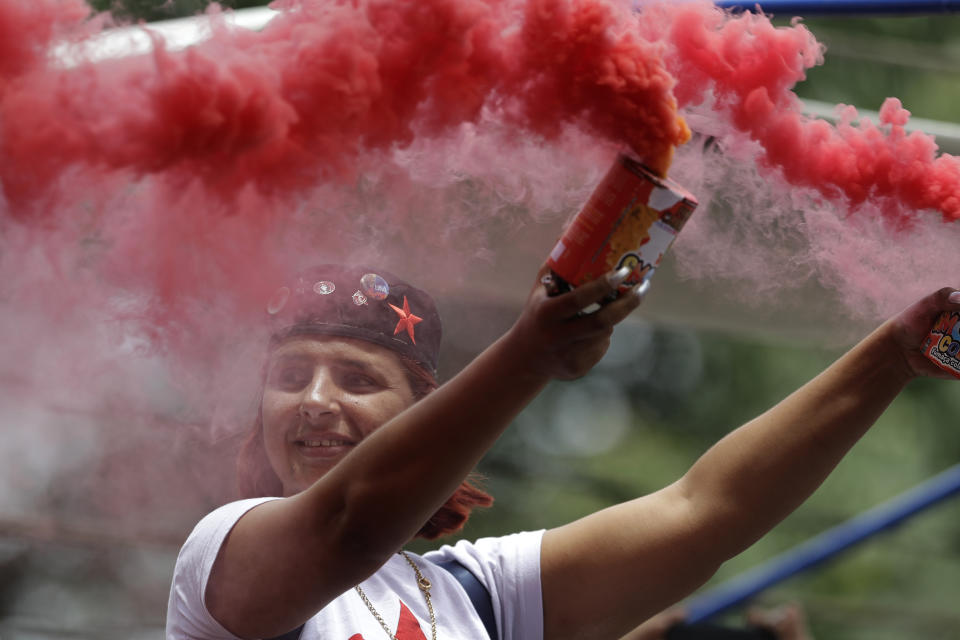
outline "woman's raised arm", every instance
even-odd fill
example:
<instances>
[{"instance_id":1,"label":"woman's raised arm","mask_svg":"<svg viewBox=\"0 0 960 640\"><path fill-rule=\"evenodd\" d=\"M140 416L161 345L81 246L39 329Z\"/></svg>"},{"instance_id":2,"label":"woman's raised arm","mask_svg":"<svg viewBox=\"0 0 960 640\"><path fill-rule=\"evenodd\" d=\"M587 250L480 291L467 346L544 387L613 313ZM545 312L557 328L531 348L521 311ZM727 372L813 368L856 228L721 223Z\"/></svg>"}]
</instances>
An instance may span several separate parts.
<instances>
[{"instance_id":1,"label":"woman's raised arm","mask_svg":"<svg viewBox=\"0 0 960 640\"><path fill-rule=\"evenodd\" d=\"M876 330L821 374L762 415L726 436L705 453L680 480L656 493L603 510L545 534L542 559L546 636L553 639L619 637L649 616L682 599L709 578L724 561L741 552L791 512L815 490L854 443L864 434L910 379L921 375L946 376L920 353L920 345L941 311L960 311L960 294L946 288L918 302Z\"/></svg>"}]
</instances>

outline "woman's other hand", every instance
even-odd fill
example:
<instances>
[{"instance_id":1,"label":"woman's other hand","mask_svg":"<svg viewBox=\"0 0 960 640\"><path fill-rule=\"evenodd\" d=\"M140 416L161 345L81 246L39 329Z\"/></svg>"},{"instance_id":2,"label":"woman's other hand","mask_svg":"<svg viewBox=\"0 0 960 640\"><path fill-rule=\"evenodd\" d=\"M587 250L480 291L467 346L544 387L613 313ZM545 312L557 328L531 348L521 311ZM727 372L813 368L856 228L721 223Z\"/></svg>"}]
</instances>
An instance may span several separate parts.
<instances>
[{"instance_id":1,"label":"woman's other hand","mask_svg":"<svg viewBox=\"0 0 960 640\"><path fill-rule=\"evenodd\" d=\"M925 339L933 327L941 313L945 311L960 313L960 291L949 287L943 288L911 305L885 323L881 328L889 337L904 365L905 373L910 377L926 376L950 379L952 375L938 367L922 353L922 347Z\"/></svg>"},{"instance_id":2,"label":"woman's other hand","mask_svg":"<svg viewBox=\"0 0 960 640\"><path fill-rule=\"evenodd\" d=\"M567 380L578 378L586 374L606 353L614 327L638 307L648 286L643 283L620 295L617 299L593 310L603 301L613 294L630 273L629 267L613 272L568 292L552 297L548 295L542 279L550 273L545 265L539 272L522 314L506 336L511 345L516 362L533 374Z\"/></svg>"}]
</instances>

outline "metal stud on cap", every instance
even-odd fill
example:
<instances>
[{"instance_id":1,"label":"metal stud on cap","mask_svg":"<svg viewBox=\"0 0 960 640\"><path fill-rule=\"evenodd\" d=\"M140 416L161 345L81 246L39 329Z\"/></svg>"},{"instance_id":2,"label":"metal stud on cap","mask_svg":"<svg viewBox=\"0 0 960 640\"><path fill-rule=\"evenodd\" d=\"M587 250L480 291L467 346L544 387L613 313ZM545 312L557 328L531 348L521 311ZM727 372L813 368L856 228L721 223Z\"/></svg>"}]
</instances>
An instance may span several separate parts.
<instances>
[{"instance_id":1,"label":"metal stud on cap","mask_svg":"<svg viewBox=\"0 0 960 640\"><path fill-rule=\"evenodd\" d=\"M369 273L362 276L360 281L361 287L361 291L367 296L375 300L383 300L388 297L390 289L389 285L385 279L376 274Z\"/></svg>"},{"instance_id":2,"label":"metal stud on cap","mask_svg":"<svg viewBox=\"0 0 960 640\"><path fill-rule=\"evenodd\" d=\"M328 295L332 293L337 289L334 283L330 281L319 281L314 284L313 288L314 292L320 295Z\"/></svg>"},{"instance_id":3,"label":"metal stud on cap","mask_svg":"<svg viewBox=\"0 0 960 640\"><path fill-rule=\"evenodd\" d=\"M353 294L352 299L355 305L360 306L367 304L367 298L362 292L358 290Z\"/></svg>"}]
</instances>

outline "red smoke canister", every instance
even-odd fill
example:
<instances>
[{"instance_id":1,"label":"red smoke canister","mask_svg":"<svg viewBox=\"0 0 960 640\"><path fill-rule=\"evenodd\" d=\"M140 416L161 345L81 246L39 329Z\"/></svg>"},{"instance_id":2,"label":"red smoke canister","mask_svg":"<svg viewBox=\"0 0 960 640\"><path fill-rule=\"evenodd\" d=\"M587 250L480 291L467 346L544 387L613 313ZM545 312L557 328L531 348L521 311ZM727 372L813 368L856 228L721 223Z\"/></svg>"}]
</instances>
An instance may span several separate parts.
<instances>
[{"instance_id":1,"label":"red smoke canister","mask_svg":"<svg viewBox=\"0 0 960 640\"><path fill-rule=\"evenodd\" d=\"M627 266L633 271L619 289L624 291L650 277L697 205L697 199L683 188L669 179L659 177L637 161L621 154L585 205L568 227L552 251L547 263L555 278L550 293L557 294L597 278L610 271Z\"/></svg>"},{"instance_id":2,"label":"red smoke canister","mask_svg":"<svg viewBox=\"0 0 960 640\"><path fill-rule=\"evenodd\" d=\"M924 355L942 369L950 373L956 377L960 378L960 313L954 312L943 312L930 332L924 342L923 349Z\"/></svg>"}]
</instances>

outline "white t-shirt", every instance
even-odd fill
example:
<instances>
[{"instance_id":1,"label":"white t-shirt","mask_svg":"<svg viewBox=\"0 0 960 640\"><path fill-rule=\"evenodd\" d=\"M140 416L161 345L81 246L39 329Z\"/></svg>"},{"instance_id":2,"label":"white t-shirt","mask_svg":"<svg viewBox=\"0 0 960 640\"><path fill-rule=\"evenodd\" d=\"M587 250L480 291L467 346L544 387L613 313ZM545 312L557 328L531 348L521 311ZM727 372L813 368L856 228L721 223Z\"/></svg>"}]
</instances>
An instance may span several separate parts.
<instances>
[{"instance_id":1,"label":"white t-shirt","mask_svg":"<svg viewBox=\"0 0 960 640\"><path fill-rule=\"evenodd\" d=\"M540 576L540 547L543 531L520 533L497 538L484 538L473 543L462 541L422 556L410 555L433 585L431 596L437 623L437 637L446 640L476 640L489 638L481 621L461 584L447 571L433 563L454 559L466 567L490 591L496 623L501 640L540 640L543 636L543 615ZM272 498L257 498L230 503L212 512L199 522L183 546L178 557L171 587L166 626L166 640L216 640L237 638L216 621L207 609L203 597L212 567L224 539L240 517L250 509ZM360 586L394 634L401 618L415 617L423 633L403 633L397 640L430 640L430 620L425 601L417 585L414 572L401 555L395 555ZM331 602L307 622L301 640L380 640L387 635L353 588Z\"/></svg>"}]
</instances>

